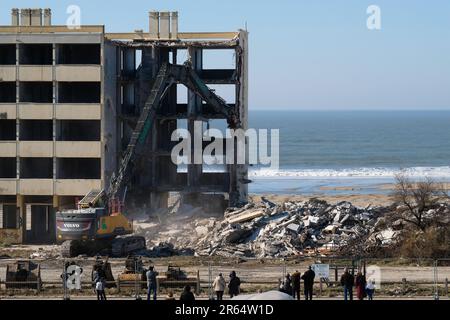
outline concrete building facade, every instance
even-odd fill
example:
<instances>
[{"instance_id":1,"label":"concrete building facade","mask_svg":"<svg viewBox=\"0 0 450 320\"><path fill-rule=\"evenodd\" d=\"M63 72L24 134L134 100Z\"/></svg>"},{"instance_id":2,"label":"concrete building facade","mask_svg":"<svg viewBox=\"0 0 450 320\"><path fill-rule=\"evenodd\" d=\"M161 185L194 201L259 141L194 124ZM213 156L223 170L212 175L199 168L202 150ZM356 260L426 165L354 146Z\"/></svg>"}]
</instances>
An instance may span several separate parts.
<instances>
[{"instance_id":1,"label":"concrete building facade","mask_svg":"<svg viewBox=\"0 0 450 320\"><path fill-rule=\"evenodd\" d=\"M50 243L55 241L55 211L75 207L77 200L90 190L106 188L112 175L116 170L135 124L149 94L153 80L163 62L177 63L177 53L181 50L185 51L196 71L208 85L232 85L235 91L235 100L228 104L238 110L243 128L247 127L247 31L225 33L178 33L178 13L151 12L149 16L149 32L118 33L112 34L105 33L104 26L81 26L76 29L51 25L51 11L47 9L12 9L11 26L0 26L0 243ZM179 103L176 84L163 101L159 110L146 145L145 156L136 166L137 173L131 182L130 192L139 204L154 209L167 206L169 192L183 192L196 201L202 201L204 195L224 194L231 205L245 202L247 197L247 165L228 166L224 173L204 173L201 165L192 165L182 174L170 160L171 134L181 121L186 121L189 130L193 130L194 120L221 119L192 92L188 90L186 103ZM207 50L232 50L237 60L233 69L216 69L204 70L202 65L203 53Z\"/></svg>"}]
</instances>

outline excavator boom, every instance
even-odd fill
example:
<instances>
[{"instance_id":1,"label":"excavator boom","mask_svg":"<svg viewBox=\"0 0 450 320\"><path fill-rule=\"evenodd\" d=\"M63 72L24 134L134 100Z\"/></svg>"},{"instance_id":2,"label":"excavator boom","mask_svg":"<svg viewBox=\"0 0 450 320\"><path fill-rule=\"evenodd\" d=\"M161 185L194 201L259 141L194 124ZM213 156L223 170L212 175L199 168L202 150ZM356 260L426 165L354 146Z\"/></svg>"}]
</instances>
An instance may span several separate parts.
<instances>
[{"instance_id":1,"label":"excavator boom","mask_svg":"<svg viewBox=\"0 0 450 320\"><path fill-rule=\"evenodd\" d=\"M78 210L71 210L57 213L57 226L58 241L64 241L61 249L63 257L69 257L88 252L97 252L102 249L109 248L112 254L117 256L145 248L145 238L138 236L124 236L131 234L133 230L131 223L122 215L121 210L113 210L117 194L127 183L132 174L132 165L135 160L138 149L144 145L150 131L159 107L170 86L176 83L182 83L191 90L226 118L231 128L239 128L239 123L233 109L228 106L225 101L216 95L213 90L209 89L193 70L189 64L181 65L173 65L166 63L161 66L155 79L151 90L120 163L117 173L111 177L109 186L106 190L91 190L78 204ZM109 210L109 216L105 209Z\"/></svg>"},{"instance_id":2,"label":"excavator boom","mask_svg":"<svg viewBox=\"0 0 450 320\"><path fill-rule=\"evenodd\" d=\"M224 100L215 94L213 90L209 89L205 83L201 80L189 64L179 65L175 65L164 63L161 67L154 82L152 89L143 109L121 161L117 174L112 177L109 186L105 195L108 200L114 198L122 186L126 184L130 175L130 165L134 160L136 153L136 149L144 144L149 133L161 101L170 86L176 83L183 84L194 92L217 111L225 116L228 122L229 127L234 128L239 128L238 117L234 114L234 109L228 106Z\"/></svg>"}]
</instances>

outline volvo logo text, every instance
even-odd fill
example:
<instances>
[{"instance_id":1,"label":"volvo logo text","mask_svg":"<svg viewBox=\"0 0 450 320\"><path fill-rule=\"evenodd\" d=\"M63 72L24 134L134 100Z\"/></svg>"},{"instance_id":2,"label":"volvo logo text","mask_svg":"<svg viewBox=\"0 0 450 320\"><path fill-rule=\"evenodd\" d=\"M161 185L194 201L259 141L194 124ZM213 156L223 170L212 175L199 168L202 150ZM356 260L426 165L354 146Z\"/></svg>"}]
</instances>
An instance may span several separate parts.
<instances>
[{"instance_id":1,"label":"volvo logo text","mask_svg":"<svg viewBox=\"0 0 450 320\"><path fill-rule=\"evenodd\" d=\"M64 227L67 228L79 228L80 226L79 224L71 223L64 223Z\"/></svg>"}]
</instances>

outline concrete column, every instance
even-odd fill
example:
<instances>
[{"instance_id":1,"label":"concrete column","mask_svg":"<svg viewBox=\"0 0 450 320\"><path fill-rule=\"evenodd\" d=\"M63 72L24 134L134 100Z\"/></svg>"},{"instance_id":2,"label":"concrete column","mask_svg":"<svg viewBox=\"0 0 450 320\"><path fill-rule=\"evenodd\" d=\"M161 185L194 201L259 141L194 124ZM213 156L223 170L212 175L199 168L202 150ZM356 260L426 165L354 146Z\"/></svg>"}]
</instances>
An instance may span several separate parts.
<instances>
[{"instance_id":1,"label":"concrete column","mask_svg":"<svg viewBox=\"0 0 450 320\"><path fill-rule=\"evenodd\" d=\"M136 69L136 53L135 49L129 48L123 48L123 69L125 72L126 73L137 70Z\"/></svg>"},{"instance_id":2,"label":"concrete column","mask_svg":"<svg viewBox=\"0 0 450 320\"><path fill-rule=\"evenodd\" d=\"M157 39L159 36L159 12L153 11L149 13L149 28L150 38L153 39Z\"/></svg>"},{"instance_id":3,"label":"concrete column","mask_svg":"<svg viewBox=\"0 0 450 320\"><path fill-rule=\"evenodd\" d=\"M239 47L236 53L236 66L238 70L239 83L236 87L236 106L238 109L241 125L243 130L248 130L248 32L240 29L239 40ZM230 206L234 206L248 202L248 164L242 165L230 166Z\"/></svg>"},{"instance_id":4,"label":"concrete column","mask_svg":"<svg viewBox=\"0 0 450 320\"><path fill-rule=\"evenodd\" d=\"M178 39L178 12L172 12L171 15L171 39L175 39L174 40Z\"/></svg>"},{"instance_id":5,"label":"concrete column","mask_svg":"<svg viewBox=\"0 0 450 320\"><path fill-rule=\"evenodd\" d=\"M192 138L192 147L191 162L194 163L194 155L195 141L202 137L196 137L194 133L199 133L198 130L202 131L202 128L197 128L197 132L195 129L195 122L201 114L202 110L202 99L196 95L193 91L189 90L188 93L188 103L187 107L188 121L188 130ZM188 187L195 187L199 185L199 181L201 177L202 173L202 165L190 164L188 167ZM189 47L189 54L191 62L193 69L197 71L201 71L203 66L203 55L202 49L195 48Z\"/></svg>"},{"instance_id":6,"label":"concrete column","mask_svg":"<svg viewBox=\"0 0 450 320\"><path fill-rule=\"evenodd\" d=\"M159 38L164 39L170 39L170 12L160 12L159 21Z\"/></svg>"},{"instance_id":7,"label":"concrete column","mask_svg":"<svg viewBox=\"0 0 450 320\"><path fill-rule=\"evenodd\" d=\"M53 198L52 209L49 218L50 223L49 224L50 227L54 226L55 228L51 228L50 232L50 236L53 238L52 241L57 241L56 237L56 213L60 208L60 197L56 195L54 195Z\"/></svg>"},{"instance_id":8,"label":"concrete column","mask_svg":"<svg viewBox=\"0 0 450 320\"><path fill-rule=\"evenodd\" d=\"M19 26L19 9L15 8L14 7L11 11L11 25L14 26Z\"/></svg>"},{"instance_id":9,"label":"concrete column","mask_svg":"<svg viewBox=\"0 0 450 320\"><path fill-rule=\"evenodd\" d=\"M24 197L23 195L17 195L17 201L16 199L17 204L17 208L19 219L20 222L18 226L19 228L19 234L21 238L19 243L24 243L26 239L26 208L25 204Z\"/></svg>"},{"instance_id":10,"label":"concrete column","mask_svg":"<svg viewBox=\"0 0 450 320\"><path fill-rule=\"evenodd\" d=\"M31 24L31 10L29 9L21 9L20 14L20 25L23 26L30 26Z\"/></svg>"}]
</instances>

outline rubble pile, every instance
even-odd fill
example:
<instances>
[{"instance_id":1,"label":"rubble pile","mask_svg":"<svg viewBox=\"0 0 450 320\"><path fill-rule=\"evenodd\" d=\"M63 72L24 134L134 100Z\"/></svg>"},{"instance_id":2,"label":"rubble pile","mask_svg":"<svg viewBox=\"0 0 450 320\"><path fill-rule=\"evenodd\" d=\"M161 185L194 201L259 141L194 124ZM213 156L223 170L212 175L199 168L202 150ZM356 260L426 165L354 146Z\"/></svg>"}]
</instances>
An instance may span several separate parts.
<instances>
[{"instance_id":1,"label":"rubble pile","mask_svg":"<svg viewBox=\"0 0 450 320\"><path fill-rule=\"evenodd\" d=\"M172 214L164 221L142 224L138 230L140 234L147 238L147 246L152 249L146 251L146 255L155 257L160 256L187 255L262 258L282 258L299 255L324 254L345 254L356 250L360 254L364 252L371 252L398 244L407 228L404 220L400 217L390 218L390 214L399 208L387 207L371 207L359 208L348 202L341 202L337 204L330 204L316 198L300 202L289 201L282 204L275 204L262 197L261 203L251 203L241 208L229 208L224 215L212 217L195 208L185 208L179 213ZM440 205L427 213L424 218L435 220L436 216L449 217L449 205Z\"/></svg>"},{"instance_id":2,"label":"rubble pile","mask_svg":"<svg viewBox=\"0 0 450 320\"><path fill-rule=\"evenodd\" d=\"M250 204L241 209L226 212L225 220L216 224L214 228L208 230L205 236L196 243L195 248L196 254L201 255L239 256L262 258L267 257L285 257L320 252L330 252L347 244L351 240L365 236L371 233L374 229L379 217L383 212L383 208L358 208L347 202L342 202L335 205L331 205L324 201L314 199L304 202L287 202L281 205L277 205L264 199L261 205Z\"/></svg>"}]
</instances>

